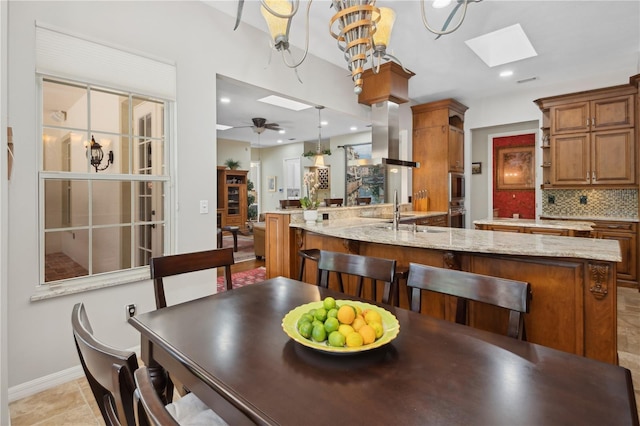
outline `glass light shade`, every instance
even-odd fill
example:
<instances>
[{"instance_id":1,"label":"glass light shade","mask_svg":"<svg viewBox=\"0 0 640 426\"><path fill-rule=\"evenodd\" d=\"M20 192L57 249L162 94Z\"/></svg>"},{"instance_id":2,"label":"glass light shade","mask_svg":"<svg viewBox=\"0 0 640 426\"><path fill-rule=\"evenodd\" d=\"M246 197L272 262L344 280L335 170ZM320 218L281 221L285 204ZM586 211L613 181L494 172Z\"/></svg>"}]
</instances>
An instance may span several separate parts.
<instances>
[{"instance_id":1,"label":"glass light shade","mask_svg":"<svg viewBox=\"0 0 640 426\"><path fill-rule=\"evenodd\" d=\"M277 41L278 37L287 39L288 36L287 32L290 18L281 18L274 15L262 5L261 8L261 12L266 22L273 40ZM292 4L287 0L265 0L265 4L274 11L283 15L289 15L292 10Z\"/></svg>"},{"instance_id":2,"label":"glass light shade","mask_svg":"<svg viewBox=\"0 0 640 426\"><path fill-rule=\"evenodd\" d=\"M396 17L396 13L393 9L385 7L379 7L380 15L380 19L376 26L376 30L373 36L374 47L375 46L383 45L388 47L391 34Z\"/></svg>"},{"instance_id":3,"label":"glass light shade","mask_svg":"<svg viewBox=\"0 0 640 426\"><path fill-rule=\"evenodd\" d=\"M324 158L325 157L321 154L317 154L315 158L314 166L317 167L325 167Z\"/></svg>"},{"instance_id":4,"label":"glass light shade","mask_svg":"<svg viewBox=\"0 0 640 426\"><path fill-rule=\"evenodd\" d=\"M443 8L448 6L451 2L451 0L434 0L432 6L434 8Z\"/></svg>"}]
</instances>

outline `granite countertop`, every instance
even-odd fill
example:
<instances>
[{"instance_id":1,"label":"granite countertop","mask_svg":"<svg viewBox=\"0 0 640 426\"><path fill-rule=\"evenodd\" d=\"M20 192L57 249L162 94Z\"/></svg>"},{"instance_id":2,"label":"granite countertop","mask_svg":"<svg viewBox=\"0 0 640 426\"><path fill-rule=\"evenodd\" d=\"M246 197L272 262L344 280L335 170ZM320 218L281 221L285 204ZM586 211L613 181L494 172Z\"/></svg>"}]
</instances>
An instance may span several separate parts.
<instances>
[{"instance_id":1,"label":"granite countertop","mask_svg":"<svg viewBox=\"0 0 640 426\"><path fill-rule=\"evenodd\" d=\"M578 231L592 231L592 226L596 225L592 222L587 221L567 220L524 219L506 218L485 218L487 219L475 220L473 225L497 225L508 226L545 228L566 229Z\"/></svg>"},{"instance_id":2,"label":"granite countertop","mask_svg":"<svg viewBox=\"0 0 640 426\"><path fill-rule=\"evenodd\" d=\"M480 253L563 258L575 258L617 262L622 260L618 241L601 239L554 236L535 234L490 232L479 230L426 226L416 226L417 232L413 232L414 225L400 224L399 230L391 229L390 224L379 220L375 223L363 223L363 218L352 218L343 220L333 220L311 225L303 223L293 223L289 226L328 236L358 241L410 247Z\"/></svg>"},{"instance_id":3,"label":"granite countertop","mask_svg":"<svg viewBox=\"0 0 640 426\"><path fill-rule=\"evenodd\" d=\"M543 215L541 219L547 219L554 220L552 219L564 220L587 221L606 221L629 222L640 222L640 218L636 217L625 217L603 216L563 216Z\"/></svg>"}]
</instances>

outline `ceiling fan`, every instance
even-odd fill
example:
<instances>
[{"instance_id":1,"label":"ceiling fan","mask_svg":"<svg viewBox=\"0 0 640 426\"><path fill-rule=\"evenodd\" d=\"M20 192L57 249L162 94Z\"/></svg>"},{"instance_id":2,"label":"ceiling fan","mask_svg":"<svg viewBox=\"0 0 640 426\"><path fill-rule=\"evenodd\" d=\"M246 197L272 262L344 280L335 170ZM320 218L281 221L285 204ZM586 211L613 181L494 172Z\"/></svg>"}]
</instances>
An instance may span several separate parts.
<instances>
[{"instance_id":1,"label":"ceiling fan","mask_svg":"<svg viewBox=\"0 0 640 426\"><path fill-rule=\"evenodd\" d=\"M249 126L245 126L233 127L238 128L251 127L255 133L261 134L266 130L273 130L277 131L281 130L278 123L267 123L267 120L264 118L252 118L253 125Z\"/></svg>"}]
</instances>

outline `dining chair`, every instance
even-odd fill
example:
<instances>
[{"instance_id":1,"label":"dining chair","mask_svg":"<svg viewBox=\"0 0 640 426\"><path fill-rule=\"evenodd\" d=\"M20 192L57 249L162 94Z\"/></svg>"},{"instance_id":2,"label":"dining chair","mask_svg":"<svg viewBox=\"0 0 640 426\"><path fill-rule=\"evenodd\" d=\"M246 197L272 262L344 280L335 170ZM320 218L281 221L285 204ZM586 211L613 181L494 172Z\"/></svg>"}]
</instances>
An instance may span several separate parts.
<instances>
[{"instance_id":1,"label":"dining chair","mask_svg":"<svg viewBox=\"0 0 640 426\"><path fill-rule=\"evenodd\" d=\"M343 205L343 198L325 198L324 200L326 207L330 207L333 205L340 207Z\"/></svg>"},{"instance_id":2,"label":"dining chair","mask_svg":"<svg viewBox=\"0 0 640 426\"><path fill-rule=\"evenodd\" d=\"M208 407L192 393L188 393L176 401L166 405L158 396L155 390L149 370L145 365L135 370L134 377L136 388L134 394L135 418L139 425L146 421L149 425L158 426L199 425L223 425L227 424L220 416Z\"/></svg>"},{"instance_id":3,"label":"dining chair","mask_svg":"<svg viewBox=\"0 0 640 426\"><path fill-rule=\"evenodd\" d=\"M301 249L297 252L300 258L300 262L298 278L299 281L303 281L304 271L307 260L311 261L318 262L320 257L320 249L313 248L309 249ZM320 272L319 270L316 282L319 282L320 276Z\"/></svg>"},{"instance_id":4,"label":"dining chair","mask_svg":"<svg viewBox=\"0 0 640 426\"><path fill-rule=\"evenodd\" d=\"M157 257L151 258L150 263L151 279L154 279L154 288L156 304L156 308L160 309L167 306L164 288L163 278L190 272L194 272L213 268L224 267L226 286L226 290L232 290L231 267L234 263L233 248L223 248L219 249Z\"/></svg>"},{"instance_id":5,"label":"dining chair","mask_svg":"<svg viewBox=\"0 0 640 426\"><path fill-rule=\"evenodd\" d=\"M380 281L384 283L384 288L381 303L389 304L391 300L391 296L394 292L392 288L395 276L396 260L382 258L320 250L320 254L318 263L319 275L318 285L322 287L328 288L330 273L333 272L337 274L340 292L344 292L343 275L352 276L357 276L357 285L355 295L359 297L363 297L363 289L364 280L366 277L371 285L371 300L377 300L377 282Z\"/></svg>"},{"instance_id":6,"label":"dining chair","mask_svg":"<svg viewBox=\"0 0 640 426\"><path fill-rule=\"evenodd\" d=\"M83 303L78 303L73 307L71 319L74 339L81 364L103 418L106 424L115 426L124 425L131 426L136 425L134 403L134 392L136 387L133 374L138 368L138 362L135 352L119 350L103 343L95 338ZM142 419L141 424L146 425L146 420ZM165 374L163 379L167 379ZM160 396L155 396L160 400Z\"/></svg>"},{"instance_id":7,"label":"dining chair","mask_svg":"<svg viewBox=\"0 0 640 426\"><path fill-rule=\"evenodd\" d=\"M301 208L301 204L300 200L294 199L285 199L283 200L279 200L280 205L281 209L294 208Z\"/></svg>"},{"instance_id":8,"label":"dining chair","mask_svg":"<svg viewBox=\"0 0 640 426\"><path fill-rule=\"evenodd\" d=\"M421 298L422 290L430 291L457 297L456 318L457 323L467 325L467 300L489 304L509 310L509 318L507 332L507 336L526 341L526 334L524 326L524 314L529 312L530 308L531 292L530 284L527 282L489 276L456 270L435 267L413 263L410 263L407 281L407 287L411 289L411 310L415 312L421 312Z\"/></svg>"},{"instance_id":9,"label":"dining chair","mask_svg":"<svg viewBox=\"0 0 640 426\"><path fill-rule=\"evenodd\" d=\"M371 197L356 197L357 205L369 205L371 202Z\"/></svg>"}]
</instances>

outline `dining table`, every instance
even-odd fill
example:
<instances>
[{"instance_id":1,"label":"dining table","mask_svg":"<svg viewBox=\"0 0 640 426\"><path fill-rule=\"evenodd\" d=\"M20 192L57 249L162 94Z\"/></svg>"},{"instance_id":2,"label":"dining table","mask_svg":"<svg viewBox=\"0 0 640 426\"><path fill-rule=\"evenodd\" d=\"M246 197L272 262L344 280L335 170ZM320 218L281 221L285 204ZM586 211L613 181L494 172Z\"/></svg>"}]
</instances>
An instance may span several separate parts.
<instances>
[{"instance_id":1,"label":"dining table","mask_svg":"<svg viewBox=\"0 0 640 426\"><path fill-rule=\"evenodd\" d=\"M630 370L625 368L428 316L400 308L369 301L284 277L275 278L134 316L127 321L141 333L141 358L146 365L164 367L174 379L196 395L230 424L317 425L347 424L352 425L542 425L569 424L592 425L638 425L638 416ZM283 331L283 319L289 312L302 305L323 300L328 295L341 302L351 300L370 303L394 315L400 328L397 336L378 348L344 353L335 353L301 344Z\"/></svg>"}]
</instances>

